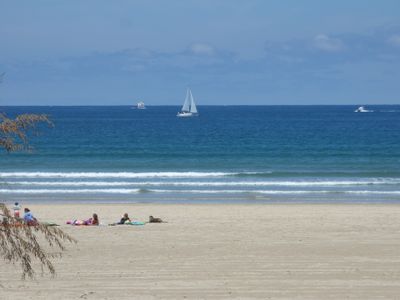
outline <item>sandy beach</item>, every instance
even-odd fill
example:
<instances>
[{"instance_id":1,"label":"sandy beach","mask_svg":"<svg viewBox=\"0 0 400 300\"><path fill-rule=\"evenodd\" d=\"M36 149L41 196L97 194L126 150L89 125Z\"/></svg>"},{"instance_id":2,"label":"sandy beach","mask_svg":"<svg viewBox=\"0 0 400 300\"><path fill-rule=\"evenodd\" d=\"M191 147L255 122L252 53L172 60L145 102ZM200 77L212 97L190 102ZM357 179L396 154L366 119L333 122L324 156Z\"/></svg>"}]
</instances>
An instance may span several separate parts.
<instances>
[{"instance_id":1,"label":"sandy beach","mask_svg":"<svg viewBox=\"0 0 400 300\"><path fill-rule=\"evenodd\" d=\"M242 299L396 299L400 293L400 206L387 204L372 205L284 204L263 205L223 204L208 205L146 204L70 204L50 205L28 205L41 221L52 221L62 224L62 228L78 240L76 245L70 245L62 258L55 261L57 275L53 280L47 275L41 278L40 269L36 280L21 281L18 267L1 264L0 275L0 299ZM77 227L64 225L67 219L89 217L94 212L98 213L102 224L116 222L125 211L139 220L146 220L150 214L162 218L169 223L138 226L95 226Z\"/></svg>"}]
</instances>

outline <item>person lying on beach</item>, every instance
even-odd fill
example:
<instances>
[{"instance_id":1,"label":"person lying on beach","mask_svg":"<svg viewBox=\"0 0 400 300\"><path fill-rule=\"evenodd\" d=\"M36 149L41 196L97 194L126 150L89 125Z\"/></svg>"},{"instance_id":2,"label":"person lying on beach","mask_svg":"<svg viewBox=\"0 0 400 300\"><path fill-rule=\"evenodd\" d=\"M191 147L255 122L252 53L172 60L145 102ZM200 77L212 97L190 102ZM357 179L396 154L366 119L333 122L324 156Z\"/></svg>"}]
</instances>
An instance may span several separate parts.
<instances>
[{"instance_id":1,"label":"person lying on beach","mask_svg":"<svg viewBox=\"0 0 400 300\"><path fill-rule=\"evenodd\" d=\"M152 216L149 216L149 222L147 223L168 223L164 221L160 218L156 218Z\"/></svg>"},{"instance_id":2,"label":"person lying on beach","mask_svg":"<svg viewBox=\"0 0 400 300\"><path fill-rule=\"evenodd\" d=\"M91 219L92 219L90 226L91 225L99 225L99 221L98 216L96 213L94 213Z\"/></svg>"},{"instance_id":3,"label":"person lying on beach","mask_svg":"<svg viewBox=\"0 0 400 300\"><path fill-rule=\"evenodd\" d=\"M23 218L25 223L29 226L33 226L38 225L38 223L37 219L36 219L28 208L25 208L24 211L24 218Z\"/></svg>"},{"instance_id":4,"label":"person lying on beach","mask_svg":"<svg viewBox=\"0 0 400 300\"><path fill-rule=\"evenodd\" d=\"M127 222L131 222L131 220L128 215L128 213L124 213L124 214L120 221L117 223L115 224L122 225L120 224L125 224Z\"/></svg>"},{"instance_id":5,"label":"person lying on beach","mask_svg":"<svg viewBox=\"0 0 400 300\"><path fill-rule=\"evenodd\" d=\"M73 221L67 221L66 224L74 225L78 226L83 225L85 226L94 225L96 226L99 225L99 219L97 214L95 212L92 217L86 220L77 220L77 219Z\"/></svg>"},{"instance_id":6,"label":"person lying on beach","mask_svg":"<svg viewBox=\"0 0 400 300\"><path fill-rule=\"evenodd\" d=\"M120 220L119 222L109 224L109 226L121 225L125 225L133 223L132 222L132 221L129 217L128 213L124 213L124 214Z\"/></svg>"}]
</instances>

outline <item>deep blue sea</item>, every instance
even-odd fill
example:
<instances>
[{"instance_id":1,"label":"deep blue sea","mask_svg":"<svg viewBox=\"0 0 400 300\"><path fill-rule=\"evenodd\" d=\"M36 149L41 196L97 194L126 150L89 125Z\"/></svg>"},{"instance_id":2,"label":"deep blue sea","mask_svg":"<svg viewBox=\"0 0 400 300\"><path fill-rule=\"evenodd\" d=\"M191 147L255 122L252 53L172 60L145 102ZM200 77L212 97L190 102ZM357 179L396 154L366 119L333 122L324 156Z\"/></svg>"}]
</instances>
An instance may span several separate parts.
<instances>
[{"instance_id":1,"label":"deep blue sea","mask_svg":"<svg viewBox=\"0 0 400 300\"><path fill-rule=\"evenodd\" d=\"M181 107L167 106L151 106L143 111L127 106L84 106L80 107L0 107L9 117L22 113L44 113L50 115L55 128L40 127L40 135L31 137L33 152L13 153L0 153L0 196L7 201L21 200L26 201L173 202L374 202L400 202L400 106L369 106L370 113L355 113L356 106L198 106L200 116L191 118L177 118L176 114Z\"/></svg>"}]
</instances>

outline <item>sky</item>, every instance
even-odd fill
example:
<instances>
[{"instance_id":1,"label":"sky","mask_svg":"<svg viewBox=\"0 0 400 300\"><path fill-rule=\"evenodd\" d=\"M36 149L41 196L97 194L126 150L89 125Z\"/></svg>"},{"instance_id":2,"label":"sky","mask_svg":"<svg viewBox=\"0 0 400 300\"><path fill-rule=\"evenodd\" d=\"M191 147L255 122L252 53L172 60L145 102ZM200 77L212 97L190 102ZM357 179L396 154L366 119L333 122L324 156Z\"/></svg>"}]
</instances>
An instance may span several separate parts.
<instances>
[{"instance_id":1,"label":"sky","mask_svg":"<svg viewBox=\"0 0 400 300\"><path fill-rule=\"evenodd\" d=\"M400 104L400 0L339 0L333 1L311 0L131 0L29 0L0 0L0 74L4 72L0 89L0 105L131 105L141 100L150 105L178 105L183 103L187 87L191 88L197 105L243 105L376 104Z\"/></svg>"}]
</instances>

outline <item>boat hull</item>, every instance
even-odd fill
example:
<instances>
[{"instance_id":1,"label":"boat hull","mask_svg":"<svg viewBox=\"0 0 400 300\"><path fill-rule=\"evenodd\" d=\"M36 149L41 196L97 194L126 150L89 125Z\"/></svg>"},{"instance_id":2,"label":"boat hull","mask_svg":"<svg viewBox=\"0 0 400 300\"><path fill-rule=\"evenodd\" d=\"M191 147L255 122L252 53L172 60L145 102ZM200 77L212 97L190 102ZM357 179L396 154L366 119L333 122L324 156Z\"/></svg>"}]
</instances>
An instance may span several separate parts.
<instances>
[{"instance_id":1,"label":"boat hull","mask_svg":"<svg viewBox=\"0 0 400 300\"><path fill-rule=\"evenodd\" d=\"M360 113L366 113L373 112L373 110L368 110L366 109L362 106L358 108L353 112Z\"/></svg>"},{"instance_id":2,"label":"boat hull","mask_svg":"<svg viewBox=\"0 0 400 300\"><path fill-rule=\"evenodd\" d=\"M372 110L360 110L358 109L353 112L360 113L369 113L374 111Z\"/></svg>"},{"instance_id":3,"label":"boat hull","mask_svg":"<svg viewBox=\"0 0 400 300\"><path fill-rule=\"evenodd\" d=\"M178 112L177 117L191 117L196 116L198 115L190 112Z\"/></svg>"}]
</instances>

